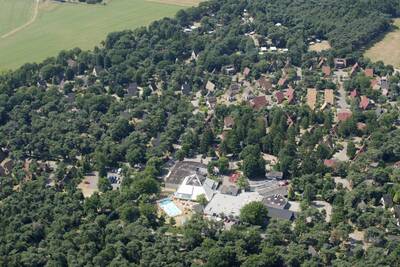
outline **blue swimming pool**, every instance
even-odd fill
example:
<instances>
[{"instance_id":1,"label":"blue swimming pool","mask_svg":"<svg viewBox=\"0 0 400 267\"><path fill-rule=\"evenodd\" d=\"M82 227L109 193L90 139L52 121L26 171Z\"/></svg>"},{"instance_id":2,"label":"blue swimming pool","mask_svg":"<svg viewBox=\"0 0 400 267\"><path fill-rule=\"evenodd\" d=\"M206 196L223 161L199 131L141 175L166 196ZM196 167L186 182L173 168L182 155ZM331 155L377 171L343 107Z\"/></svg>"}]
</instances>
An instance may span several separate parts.
<instances>
[{"instance_id":1,"label":"blue swimming pool","mask_svg":"<svg viewBox=\"0 0 400 267\"><path fill-rule=\"evenodd\" d=\"M166 212L166 213L169 217L173 217L178 216L182 214L182 212L175 204L170 198L166 198L159 201L159 205L162 210Z\"/></svg>"}]
</instances>

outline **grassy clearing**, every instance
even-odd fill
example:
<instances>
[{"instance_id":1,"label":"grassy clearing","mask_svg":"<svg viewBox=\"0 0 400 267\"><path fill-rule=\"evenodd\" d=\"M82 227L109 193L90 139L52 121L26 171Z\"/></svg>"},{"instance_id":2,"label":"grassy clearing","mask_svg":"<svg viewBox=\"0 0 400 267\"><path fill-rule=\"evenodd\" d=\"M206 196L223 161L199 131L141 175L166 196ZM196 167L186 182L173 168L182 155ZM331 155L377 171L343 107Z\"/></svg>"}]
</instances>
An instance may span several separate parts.
<instances>
[{"instance_id":1,"label":"grassy clearing","mask_svg":"<svg viewBox=\"0 0 400 267\"><path fill-rule=\"evenodd\" d=\"M202 1L200 0L147 0L147 1L160 3L176 5L187 7L196 6Z\"/></svg>"},{"instance_id":2,"label":"grassy clearing","mask_svg":"<svg viewBox=\"0 0 400 267\"><path fill-rule=\"evenodd\" d=\"M320 43L316 43L312 45L309 46L309 51L313 51L320 52L322 51L331 49L331 47L328 41L324 40L326 41L321 41Z\"/></svg>"},{"instance_id":3,"label":"grassy clearing","mask_svg":"<svg viewBox=\"0 0 400 267\"><path fill-rule=\"evenodd\" d=\"M98 45L106 36L110 32L127 29L131 29L141 26L147 25L152 21L168 16L173 16L182 6L152 2L145 0L111 0L107 5L63 4L46 1L40 8L39 14L34 23L29 26L6 38L0 39L0 69L15 68L26 62L38 62L50 56L55 56L61 49L70 49L75 47L79 47L83 49L91 49L94 45ZM0 0L3 5L7 0ZM23 1L21 0L9 0L10 1ZM4 9L0 4L0 10Z\"/></svg>"},{"instance_id":4,"label":"grassy clearing","mask_svg":"<svg viewBox=\"0 0 400 267\"><path fill-rule=\"evenodd\" d=\"M27 22L31 18L33 14L34 0L0 0L0 36L22 25Z\"/></svg>"},{"instance_id":5,"label":"grassy clearing","mask_svg":"<svg viewBox=\"0 0 400 267\"><path fill-rule=\"evenodd\" d=\"M397 29L389 33L380 41L370 48L365 52L364 56L369 58L374 61L382 61L386 64L390 64L396 67L400 67L400 19L396 19L394 23Z\"/></svg>"}]
</instances>

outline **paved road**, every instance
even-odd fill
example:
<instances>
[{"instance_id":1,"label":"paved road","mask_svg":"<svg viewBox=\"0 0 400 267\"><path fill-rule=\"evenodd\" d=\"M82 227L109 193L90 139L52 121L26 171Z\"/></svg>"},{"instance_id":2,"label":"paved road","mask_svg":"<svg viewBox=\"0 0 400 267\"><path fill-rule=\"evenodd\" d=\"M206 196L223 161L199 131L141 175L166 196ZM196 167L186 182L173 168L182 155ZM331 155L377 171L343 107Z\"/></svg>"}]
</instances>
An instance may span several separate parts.
<instances>
[{"instance_id":1,"label":"paved road","mask_svg":"<svg viewBox=\"0 0 400 267\"><path fill-rule=\"evenodd\" d=\"M344 88L343 80L341 79L349 77L348 76L348 74L342 70L337 70L339 71L335 71L336 81L336 82L338 85L338 90L339 94L337 103L338 109L349 109L350 107L347 103L346 101L347 93Z\"/></svg>"}]
</instances>

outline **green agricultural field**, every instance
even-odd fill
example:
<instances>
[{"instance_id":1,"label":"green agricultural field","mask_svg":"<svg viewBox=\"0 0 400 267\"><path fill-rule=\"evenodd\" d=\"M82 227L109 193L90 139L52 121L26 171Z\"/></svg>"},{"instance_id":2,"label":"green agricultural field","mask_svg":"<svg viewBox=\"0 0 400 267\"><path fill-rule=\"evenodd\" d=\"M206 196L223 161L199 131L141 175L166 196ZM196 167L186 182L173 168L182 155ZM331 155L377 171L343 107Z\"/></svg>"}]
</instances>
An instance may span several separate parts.
<instances>
[{"instance_id":1,"label":"green agricultural field","mask_svg":"<svg viewBox=\"0 0 400 267\"><path fill-rule=\"evenodd\" d=\"M153 21L168 16L173 16L184 5L171 4L167 1L154 2L145 0L111 0L105 5L70 4L66 3L62 4L53 2L41 2L38 14L34 21L11 35L4 38L0 37L0 69L4 70L17 67L24 63L41 61L47 57L56 55L60 50L78 47L85 49L91 49L105 39L106 35L110 32L127 29L131 29L148 24ZM7 29L0 28L3 35L8 31L23 24L32 19L34 0L0 0L0 20L3 24L3 13L20 13L25 10L27 20L12 18L8 16ZM14 5L9 2L18 2L21 6L21 10ZM24 2L29 3L25 7Z\"/></svg>"},{"instance_id":2,"label":"green agricultural field","mask_svg":"<svg viewBox=\"0 0 400 267\"><path fill-rule=\"evenodd\" d=\"M16 28L25 23L32 17L34 8L34 0L0 0L0 36L10 31L15 28Z\"/></svg>"}]
</instances>

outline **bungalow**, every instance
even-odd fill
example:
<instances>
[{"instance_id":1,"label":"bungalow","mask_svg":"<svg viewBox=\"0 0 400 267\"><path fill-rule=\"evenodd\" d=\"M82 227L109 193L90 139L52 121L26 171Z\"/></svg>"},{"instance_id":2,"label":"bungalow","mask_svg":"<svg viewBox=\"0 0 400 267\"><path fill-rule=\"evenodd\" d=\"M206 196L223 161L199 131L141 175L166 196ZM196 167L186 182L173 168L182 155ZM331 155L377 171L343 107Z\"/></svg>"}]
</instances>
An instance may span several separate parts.
<instances>
[{"instance_id":1,"label":"bungalow","mask_svg":"<svg viewBox=\"0 0 400 267\"><path fill-rule=\"evenodd\" d=\"M192 51L190 59L192 61L197 61L198 57L198 55L194 52L196 51Z\"/></svg>"},{"instance_id":2,"label":"bungalow","mask_svg":"<svg viewBox=\"0 0 400 267\"><path fill-rule=\"evenodd\" d=\"M286 84L287 80L287 76L280 78L278 82L279 87L280 86L284 86Z\"/></svg>"},{"instance_id":3,"label":"bungalow","mask_svg":"<svg viewBox=\"0 0 400 267\"><path fill-rule=\"evenodd\" d=\"M243 93L242 96L242 97L244 101L248 101L254 98L255 96L253 92L250 88L246 88Z\"/></svg>"},{"instance_id":4,"label":"bungalow","mask_svg":"<svg viewBox=\"0 0 400 267\"><path fill-rule=\"evenodd\" d=\"M334 159L325 159L324 161L324 165L329 168L335 168L337 165L337 161Z\"/></svg>"},{"instance_id":5,"label":"bungalow","mask_svg":"<svg viewBox=\"0 0 400 267\"><path fill-rule=\"evenodd\" d=\"M336 69L340 69L348 67L347 66L347 60L343 58L335 58L334 61L334 65Z\"/></svg>"},{"instance_id":6,"label":"bungalow","mask_svg":"<svg viewBox=\"0 0 400 267\"><path fill-rule=\"evenodd\" d=\"M366 68L364 71L365 76L373 78L374 74L374 72L373 68Z\"/></svg>"},{"instance_id":7,"label":"bungalow","mask_svg":"<svg viewBox=\"0 0 400 267\"><path fill-rule=\"evenodd\" d=\"M225 117L224 120L224 129L232 129L233 125L234 127L235 122L233 118L234 117L229 116L227 117Z\"/></svg>"},{"instance_id":8,"label":"bungalow","mask_svg":"<svg viewBox=\"0 0 400 267\"><path fill-rule=\"evenodd\" d=\"M178 188L174 195L176 198L195 201L199 195L204 195L207 200L210 201L215 193L216 193L216 189L218 185L218 183L214 181L199 174L195 174L188 176L184 179L182 183Z\"/></svg>"},{"instance_id":9,"label":"bungalow","mask_svg":"<svg viewBox=\"0 0 400 267\"><path fill-rule=\"evenodd\" d=\"M267 207L268 211L268 217L275 219L282 220L286 220L290 221L294 220L295 216L295 213L292 211L285 209L279 209L271 207Z\"/></svg>"},{"instance_id":10,"label":"bungalow","mask_svg":"<svg viewBox=\"0 0 400 267\"><path fill-rule=\"evenodd\" d=\"M397 205L393 207L392 210L394 215L394 219L395 218L397 222L397 226L399 226L400 228L400 205Z\"/></svg>"},{"instance_id":11,"label":"bungalow","mask_svg":"<svg viewBox=\"0 0 400 267\"><path fill-rule=\"evenodd\" d=\"M246 79L248 77L251 71L250 68L246 67L245 67L243 71L243 75Z\"/></svg>"},{"instance_id":12,"label":"bungalow","mask_svg":"<svg viewBox=\"0 0 400 267\"><path fill-rule=\"evenodd\" d=\"M256 110L260 110L269 104L265 96L258 96L249 101L252 108Z\"/></svg>"},{"instance_id":13,"label":"bungalow","mask_svg":"<svg viewBox=\"0 0 400 267\"><path fill-rule=\"evenodd\" d=\"M138 86L136 82L132 83L130 83L127 88L127 94L125 94L125 97L129 97L136 96L138 91Z\"/></svg>"},{"instance_id":14,"label":"bungalow","mask_svg":"<svg viewBox=\"0 0 400 267\"><path fill-rule=\"evenodd\" d=\"M185 83L181 85L181 90L182 94L186 95L190 95L191 91L191 89L190 85L186 82Z\"/></svg>"},{"instance_id":15,"label":"bungalow","mask_svg":"<svg viewBox=\"0 0 400 267\"><path fill-rule=\"evenodd\" d=\"M215 88L215 84L213 82L209 81L208 80L205 86L205 89L209 92L214 92Z\"/></svg>"},{"instance_id":16,"label":"bungalow","mask_svg":"<svg viewBox=\"0 0 400 267\"><path fill-rule=\"evenodd\" d=\"M208 96L206 100L207 105L210 109L214 109L217 103L217 99L216 97L211 95L212 96Z\"/></svg>"},{"instance_id":17,"label":"bungalow","mask_svg":"<svg viewBox=\"0 0 400 267\"><path fill-rule=\"evenodd\" d=\"M358 63L355 63L352 67L350 71L350 75L351 77L355 75L357 72L359 68L359 67Z\"/></svg>"},{"instance_id":18,"label":"bungalow","mask_svg":"<svg viewBox=\"0 0 400 267\"><path fill-rule=\"evenodd\" d=\"M234 75L236 72L236 70L234 66L232 65L227 65L229 66L224 66L223 68L223 72L227 75Z\"/></svg>"},{"instance_id":19,"label":"bungalow","mask_svg":"<svg viewBox=\"0 0 400 267\"><path fill-rule=\"evenodd\" d=\"M93 76L98 77L98 76L103 69L101 66L95 66L93 69L92 74Z\"/></svg>"},{"instance_id":20,"label":"bungalow","mask_svg":"<svg viewBox=\"0 0 400 267\"><path fill-rule=\"evenodd\" d=\"M75 93L71 92L72 93L68 93L66 97L67 98L67 102L70 104L73 104L75 101Z\"/></svg>"},{"instance_id":21,"label":"bungalow","mask_svg":"<svg viewBox=\"0 0 400 267\"><path fill-rule=\"evenodd\" d=\"M294 90L290 85L289 88L286 93L286 97L289 104L291 104L293 102L294 98Z\"/></svg>"},{"instance_id":22,"label":"bungalow","mask_svg":"<svg viewBox=\"0 0 400 267\"><path fill-rule=\"evenodd\" d=\"M358 93L356 89L355 89L351 91L349 95L351 97L349 98L355 99L358 95Z\"/></svg>"},{"instance_id":23,"label":"bungalow","mask_svg":"<svg viewBox=\"0 0 400 267\"><path fill-rule=\"evenodd\" d=\"M284 95L281 91L277 91L276 93L275 91L275 97L277 101L278 104L281 104L284 100L285 99Z\"/></svg>"},{"instance_id":24,"label":"bungalow","mask_svg":"<svg viewBox=\"0 0 400 267\"><path fill-rule=\"evenodd\" d=\"M153 81L152 80L149 84L149 89L154 92L158 90L158 88L155 82Z\"/></svg>"},{"instance_id":25,"label":"bungalow","mask_svg":"<svg viewBox=\"0 0 400 267\"><path fill-rule=\"evenodd\" d=\"M260 88L262 88L266 93L270 91L273 87L272 83L270 79L266 79L263 75L261 78L257 80L257 82Z\"/></svg>"},{"instance_id":26,"label":"bungalow","mask_svg":"<svg viewBox=\"0 0 400 267\"><path fill-rule=\"evenodd\" d=\"M68 67L74 70L78 67L78 63L74 60L72 59L68 59L67 62Z\"/></svg>"},{"instance_id":27,"label":"bungalow","mask_svg":"<svg viewBox=\"0 0 400 267\"><path fill-rule=\"evenodd\" d=\"M307 105L313 110L315 109L317 98L317 92L315 88L308 88L307 91Z\"/></svg>"},{"instance_id":28,"label":"bungalow","mask_svg":"<svg viewBox=\"0 0 400 267\"><path fill-rule=\"evenodd\" d=\"M343 110L339 111L337 115L337 119L339 122L343 122L351 118L352 114L353 113L349 110Z\"/></svg>"},{"instance_id":29,"label":"bungalow","mask_svg":"<svg viewBox=\"0 0 400 267\"><path fill-rule=\"evenodd\" d=\"M240 90L240 88L239 84L235 83L231 84L228 90L227 95L227 99L228 101L232 101L236 100L236 95L239 94Z\"/></svg>"},{"instance_id":30,"label":"bungalow","mask_svg":"<svg viewBox=\"0 0 400 267\"><path fill-rule=\"evenodd\" d=\"M380 201L382 205L386 208L392 208L393 206L393 202L392 198L390 194L387 194L383 195Z\"/></svg>"},{"instance_id":31,"label":"bungalow","mask_svg":"<svg viewBox=\"0 0 400 267\"><path fill-rule=\"evenodd\" d=\"M323 67L322 65L322 73L323 73L325 77L329 77L331 74L331 70L330 66L328 66L324 65Z\"/></svg>"},{"instance_id":32,"label":"bungalow","mask_svg":"<svg viewBox=\"0 0 400 267\"><path fill-rule=\"evenodd\" d=\"M333 106L334 104L335 97L334 96L334 91L331 89L325 89L324 92L324 102L327 104L329 104Z\"/></svg>"},{"instance_id":33,"label":"bungalow","mask_svg":"<svg viewBox=\"0 0 400 267\"><path fill-rule=\"evenodd\" d=\"M373 78L370 82L370 85L373 90L379 90L381 88L380 83L381 82L379 77L378 77L374 79Z\"/></svg>"},{"instance_id":34,"label":"bungalow","mask_svg":"<svg viewBox=\"0 0 400 267\"><path fill-rule=\"evenodd\" d=\"M269 49L270 52L276 52L278 50L277 47L271 46Z\"/></svg>"},{"instance_id":35,"label":"bungalow","mask_svg":"<svg viewBox=\"0 0 400 267\"><path fill-rule=\"evenodd\" d=\"M326 59L322 57L319 62L317 66L317 68L320 68L325 64L326 60Z\"/></svg>"},{"instance_id":36,"label":"bungalow","mask_svg":"<svg viewBox=\"0 0 400 267\"><path fill-rule=\"evenodd\" d=\"M368 108L370 104L370 102L367 96L361 96L361 99L359 104L359 108L360 108L364 110L368 109Z\"/></svg>"},{"instance_id":37,"label":"bungalow","mask_svg":"<svg viewBox=\"0 0 400 267\"><path fill-rule=\"evenodd\" d=\"M387 89L388 91L389 87L389 82L387 77L381 77L380 80L380 85L382 89Z\"/></svg>"},{"instance_id":38,"label":"bungalow","mask_svg":"<svg viewBox=\"0 0 400 267\"><path fill-rule=\"evenodd\" d=\"M367 128L367 124L361 122L357 122L356 127L357 125L357 130L362 131L366 130Z\"/></svg>"}]
</instances>

